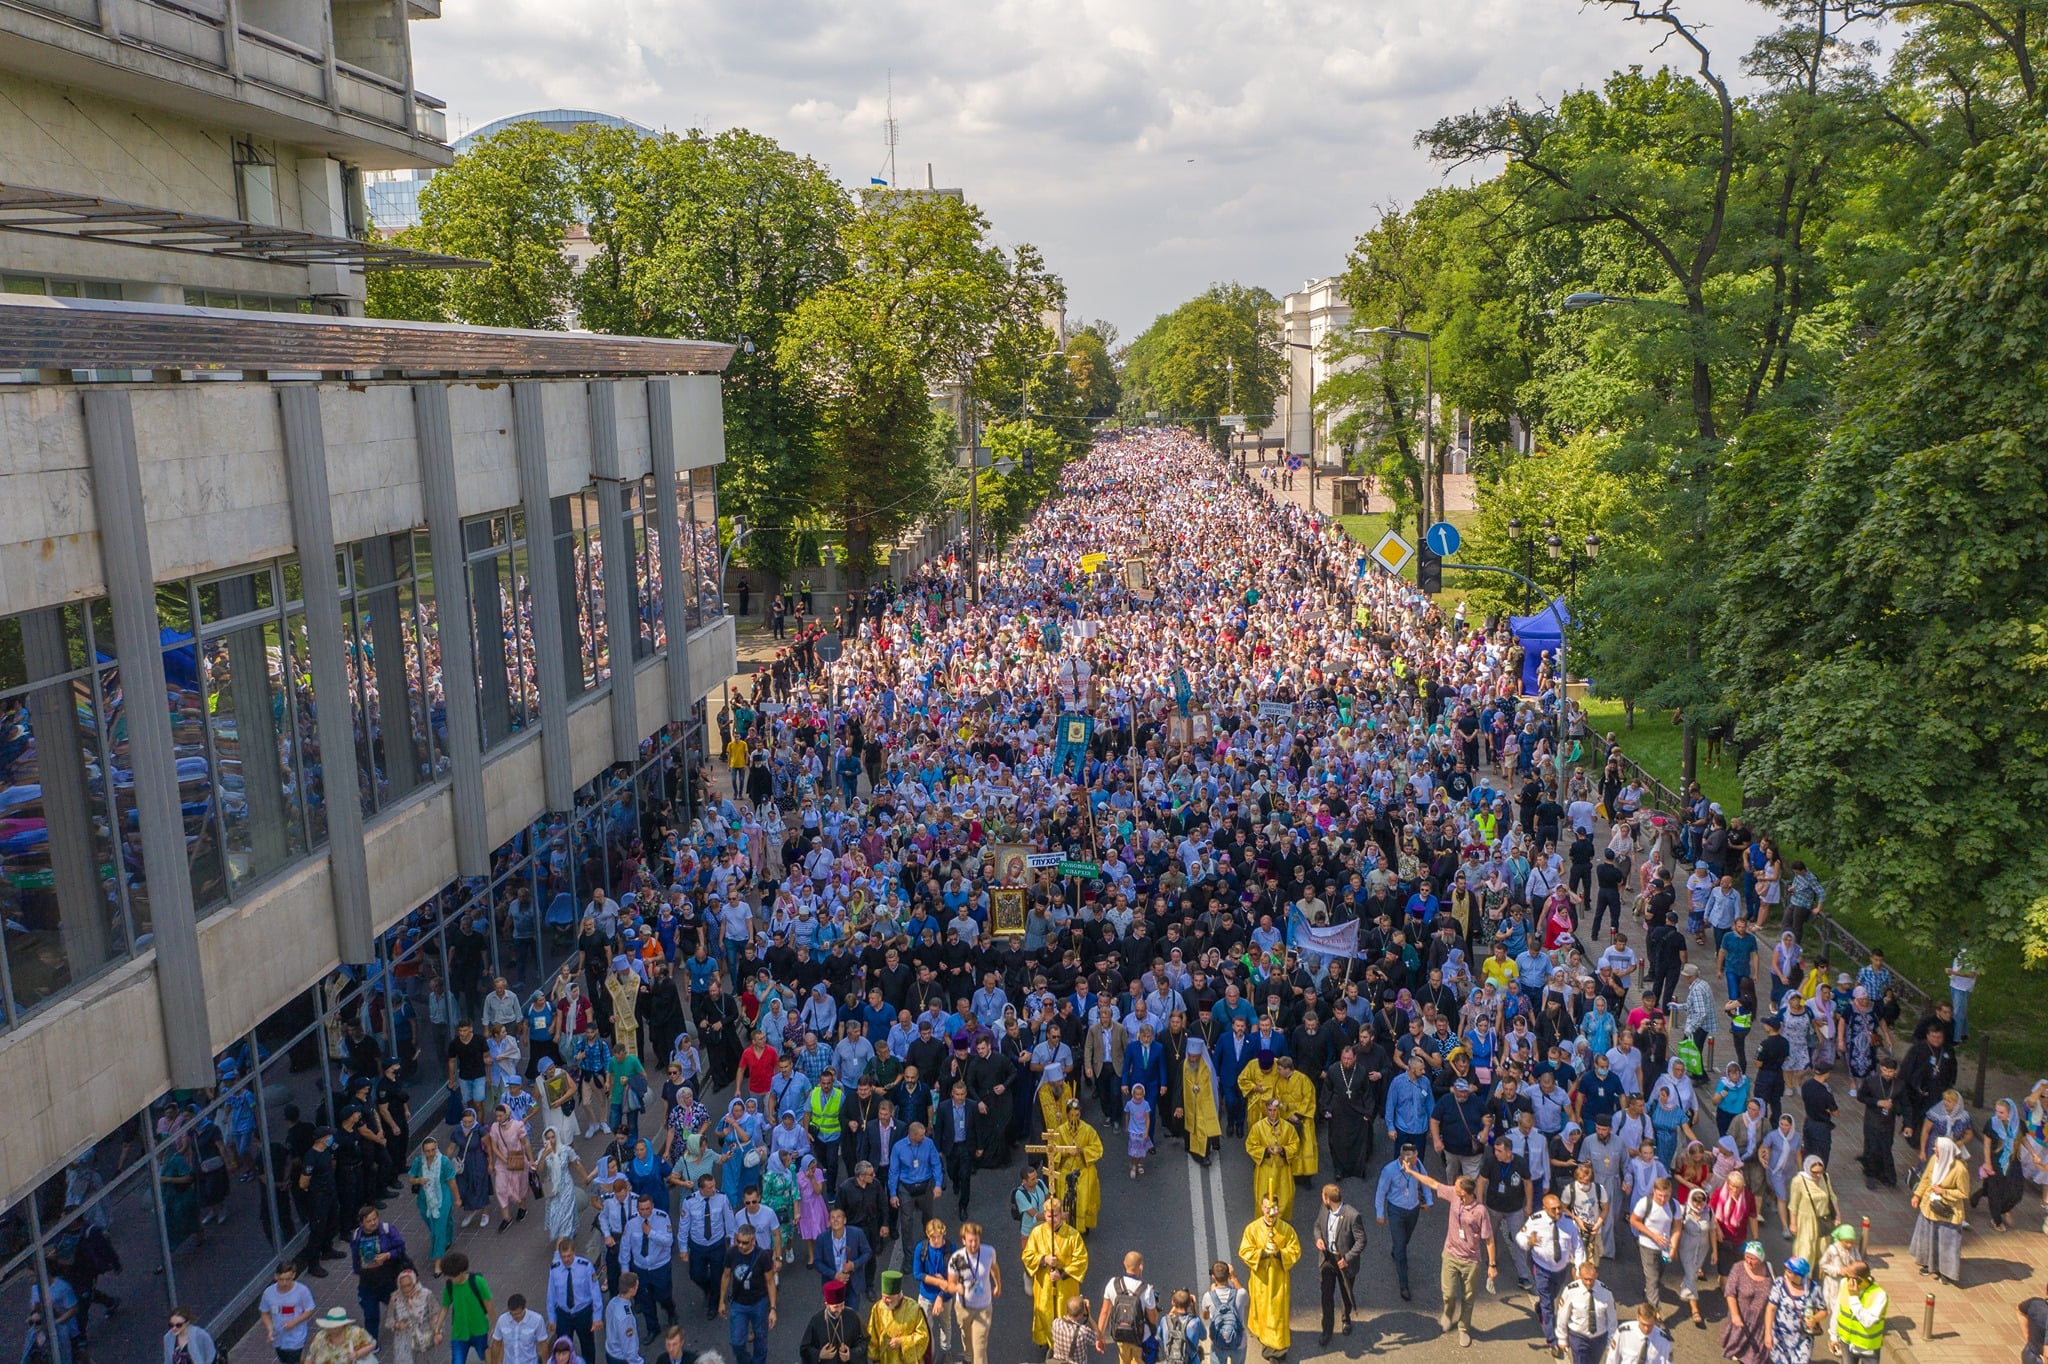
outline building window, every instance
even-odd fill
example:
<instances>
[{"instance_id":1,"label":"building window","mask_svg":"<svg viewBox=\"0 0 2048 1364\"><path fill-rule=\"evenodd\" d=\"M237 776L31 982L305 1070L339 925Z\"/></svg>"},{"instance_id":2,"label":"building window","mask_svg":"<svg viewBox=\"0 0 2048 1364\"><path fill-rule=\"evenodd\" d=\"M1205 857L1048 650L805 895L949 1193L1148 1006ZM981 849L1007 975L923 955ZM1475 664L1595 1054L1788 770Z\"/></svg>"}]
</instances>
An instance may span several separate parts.
<instances>
[{"instance_id":1,"label":"building window","mask_svg":"<svg viewBox=\"0 0 2048 1364\"><path fill-rule=\"evenodd\" d=\"M659 524L654 478L649 476L623 486L624 543L630 547L634 557L637 619L634 648L635 657L644 659L666 646L666 631L662 613L662 584L657 538L652 529Z\"/></svg>"},{"instance_id":2,"label":"building window","mask_svg":"<svg viewBox=\"0 0 2048 1364\"><path fill-rule=\"evenodd\" d=\"M514 509L465 521L463 533L471 603L471 626L476 664L483 743L487 749L539 720L539 706L531 624L532 609L525 516Z\"/></svg>"},{"instance_id":3,"label":"building window","mask_svg":"<svg viewBox=\"0 0 2048 1364\"><path fill-rule=\"evenodd\" d=\"M8 1024L130 954L149 931L146 890L119 671L114 665L110 615L103 600L37 610L0 620L0 916L7 928L0 944L0 1013Z\"/></svg>"},{"instance_id":4,"label":"building window","mask_svg":"<svg viewBox=\"0 0 2048 1364\"><path fill-rule=\"evenodd\" d=\"M691 630L724 613L721 599L720 568L721 557L714 468L696 469L683 476L680 511L682 556L690 588L685 601L687 623Z\"/></svg>"},{"instance_id":5,"label":"building window","mask_svg":"<svg viewBox=\"0 0 2048 1364\"><path fill-rule=\"evenodd\" d=\"M438 776L440 754L445 751L445 708L438 690L441 671L431 586L432 570L426 533L413 531L356 542L338 551L338 575L362 807L366 816L400 801Z\"/></svg>"},{"instance_id":6,"label":"building window","mask_svg":"<svg viewBox=\"0 0 2048 1364\"><path fill-rule=\"evenodd\" d=\"M196 907L204 911L307 855L327 838L299 565L290 558L221 576L158 586L164 677L173 711L174 741Z\"/></svg>"},{"instance_id":7,"label":"building window","mask_svg":"<svg viewBox=\"0 0 2048 1364\"><path fill-rule=\"evenodd\" d=\"M0 274L0 292L70 298L119 301L123 297L121 285L116 282L54 278L36 275Z\"/></svg>"},{"instance_id":8,"label":"building window","mask_svg":"<svg viewBox=\"0 0 2048 1364\"><path fill-rule=\"evenodd\" d=\"M564 659L566 692L572 698L589 692L609 680L611 670L604 605L604 568L599 527L600 517L595 489L593 485L577 493L551 499L553 540L563 625L570 655Z\"/></svg>"}]
</instances>

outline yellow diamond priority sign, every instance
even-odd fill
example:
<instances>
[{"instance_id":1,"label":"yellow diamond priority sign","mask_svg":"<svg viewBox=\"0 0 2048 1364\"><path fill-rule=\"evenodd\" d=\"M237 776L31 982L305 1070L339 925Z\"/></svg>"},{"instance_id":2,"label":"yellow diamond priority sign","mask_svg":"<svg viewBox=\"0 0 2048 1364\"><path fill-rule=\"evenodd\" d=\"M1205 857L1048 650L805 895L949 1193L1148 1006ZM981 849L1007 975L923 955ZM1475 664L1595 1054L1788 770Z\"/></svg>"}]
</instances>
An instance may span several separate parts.
<instances>
[{"instance_id":1,"label":"yellow diamond priority sign","mask_svg":"<svg viewBox=\"0 0 2048 1364\"><path fill-rule=\"evenodd\" d=\"M1371 551L1370 556L1377 564L1390 573L1399 576L1414 558L1415 552L1412 546L1395 531L1389 530L1381 538Z\"/></svg>"}]
</instances>

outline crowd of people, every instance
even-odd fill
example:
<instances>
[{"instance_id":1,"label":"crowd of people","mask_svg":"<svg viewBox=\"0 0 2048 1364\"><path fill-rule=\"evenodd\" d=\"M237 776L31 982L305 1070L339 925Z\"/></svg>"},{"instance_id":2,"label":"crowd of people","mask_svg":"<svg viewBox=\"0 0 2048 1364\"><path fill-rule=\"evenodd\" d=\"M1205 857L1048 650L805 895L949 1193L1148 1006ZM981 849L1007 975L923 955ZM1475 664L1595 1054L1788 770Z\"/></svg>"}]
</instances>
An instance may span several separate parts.
<instances>
[{"instance_id":1,"label":"crowd of people","mask_svg":"<svg viewBox=\"0 0 2048 1364\"><path fill-rule=\"evenodd\" d=\"M718 719L728 774L702 774L694 819L648 830L582 910L573 958L531 994L463 981L478 1006L446 1039L447 1121L416 1148L383 1140L373 1040L335 1114L304 1124L293 1195L313 1238L261 1300L263 1328L284 1364L441 1358L568 1364L697 1358L686 1316L717 1317L738 1364L764 1364L785 1270L817 1276L823 1304L800 1335L806 1364L986 1362L995 1313L1029 1310L1033 1343L1066 1364L1114 1343L1124 1364L1240 1364L1254 1339L1268 1361L1291 1353L1295 1270L1314 1252L1323 1342L1364 1325L1356 1288L1369 1241L1383 1238L1401 1300L1411 1301L1410 1241L1441 1217L1440 1324L1470 1345L1474 1302L1511 1273L1554 1356L1581 1364L1668 1360L1673 1328L1718 1317L1722 1355L1741 1364L1875 1359L1887 1306L1835 1177L1838 1067L1861 1109L1865 1185L1916 1209L1912 1251L1925 1272L1960 1282L1972 1205L2002 1226L2048 1175L2048 1083L1980 1118L1956 1094L1953 1010L1907 1019L1882 956L1839 969L1801 940L1824 888L1707 802L1656 814L1547 679L1525 696L1520 645L1378 572L1336 528L1240 479L1196 437L1152 431L1100 442L977 585L952 560L842 607L829 662L810 627ZM1209 1163L1228 1142L1250 1159L1252 1219L1204 1284L1149 1283L1142 1246L1109 1256L1092 1244L1111 1147L1131 1182L1170 1158ZM540 1217L554 1254L519 1294L488 1284L460 1243ZM306 1276L345 1256L358 1306L315 1317ZM972 1218L975 1181L997 1186L1014 1245ZM408 1245L377 1200L409 1193L428 1241ZM166 1341L167 1364L210 1364L210 1353Z\"/></svg>"}]
</instances>

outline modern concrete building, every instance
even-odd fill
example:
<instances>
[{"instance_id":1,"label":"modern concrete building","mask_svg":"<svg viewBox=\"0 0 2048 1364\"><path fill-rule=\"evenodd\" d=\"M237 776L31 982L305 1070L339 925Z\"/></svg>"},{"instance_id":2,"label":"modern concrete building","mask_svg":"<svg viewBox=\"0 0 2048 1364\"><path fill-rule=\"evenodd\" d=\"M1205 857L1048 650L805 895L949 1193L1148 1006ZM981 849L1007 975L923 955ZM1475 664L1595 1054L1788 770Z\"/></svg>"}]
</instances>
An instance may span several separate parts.
<instances>
[{"instance_id":1,"label":"modern concrete building","mask_svg":"<svg viewBox=\"0 0 2048 1364\"><path fill-rule=\"evenodd\" d=\"M732 672L735 639L716 586L721 344L387 323L359 317L365 268L444 266L352 238L362 169L447 162L435 107L412 88L406 24L439 6L410 0L0 0L0 593L0 1093L0 1354L23 1358L37 1307L84 1291L102 1243L126 1266L99 1284L128 1303L115 1320L87 1305L95 1359L151 1360L171 1305L228 1334L305 1230L289 1189L315 1122L353 1122L343 1084L370 1033L404 1065L387 1101L420 1097L413 1135L439 1125L437 1028L478 1007L493 972L530 991L572 951L579 908L600 887L619 897L664 817L688 817L707 692Z\"/></svg>"},{"instance_id":2,"label":"modern concrete building","mask_svg":"<svg viewBox=\"0 0 2048 1364\"><path fill-rule=\"evenodd\" d=\"M6 291L220 306L360 313L365 262L394 260L392 253L363 242L363 177L371 170L448 165L443 107L413 86L409 21L439 14L436 0L7 0L0 4L0 219L16 227L0 249Z\"/></svg>"}]
</instances>

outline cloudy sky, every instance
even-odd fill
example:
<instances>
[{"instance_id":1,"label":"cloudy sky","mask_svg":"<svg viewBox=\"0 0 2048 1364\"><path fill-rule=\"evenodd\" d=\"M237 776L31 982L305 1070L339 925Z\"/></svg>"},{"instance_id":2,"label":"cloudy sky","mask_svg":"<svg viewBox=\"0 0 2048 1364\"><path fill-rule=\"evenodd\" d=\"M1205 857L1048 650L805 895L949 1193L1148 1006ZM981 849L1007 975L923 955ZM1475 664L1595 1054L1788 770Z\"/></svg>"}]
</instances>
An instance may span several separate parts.
<instances>
[{"instance_id":1,"label":"cloudy sky","mask_svg":"<svg viewBox=\"0 0 2048 1364\"><path fill-rule=\"evenodd\" d=\"M922 184L929 161L940 185L959 186L989 214L1002 241L1035 241L1068 284L1073 314L1111 318L1129 338L1158 314L1215 280L1238 279L1284 293L1341 267L1350 244L1384 206L1409 201L1443 175L1413 147L1413 133L1437 118L1506 96L1553 97L1630 63L1659 64L1655 31L1569 0L737 0L445 0L443 18L414 25L418 85L447 101L456 132L525 110L561 106L601 109L659 129L743 125L821 160L850 186L884 173L884 96L893 71L899 182ZM1731 72L1766 16L1746 0L1686 0L1682 11L1705 21Z\"/></svg>"}]
</instances>

